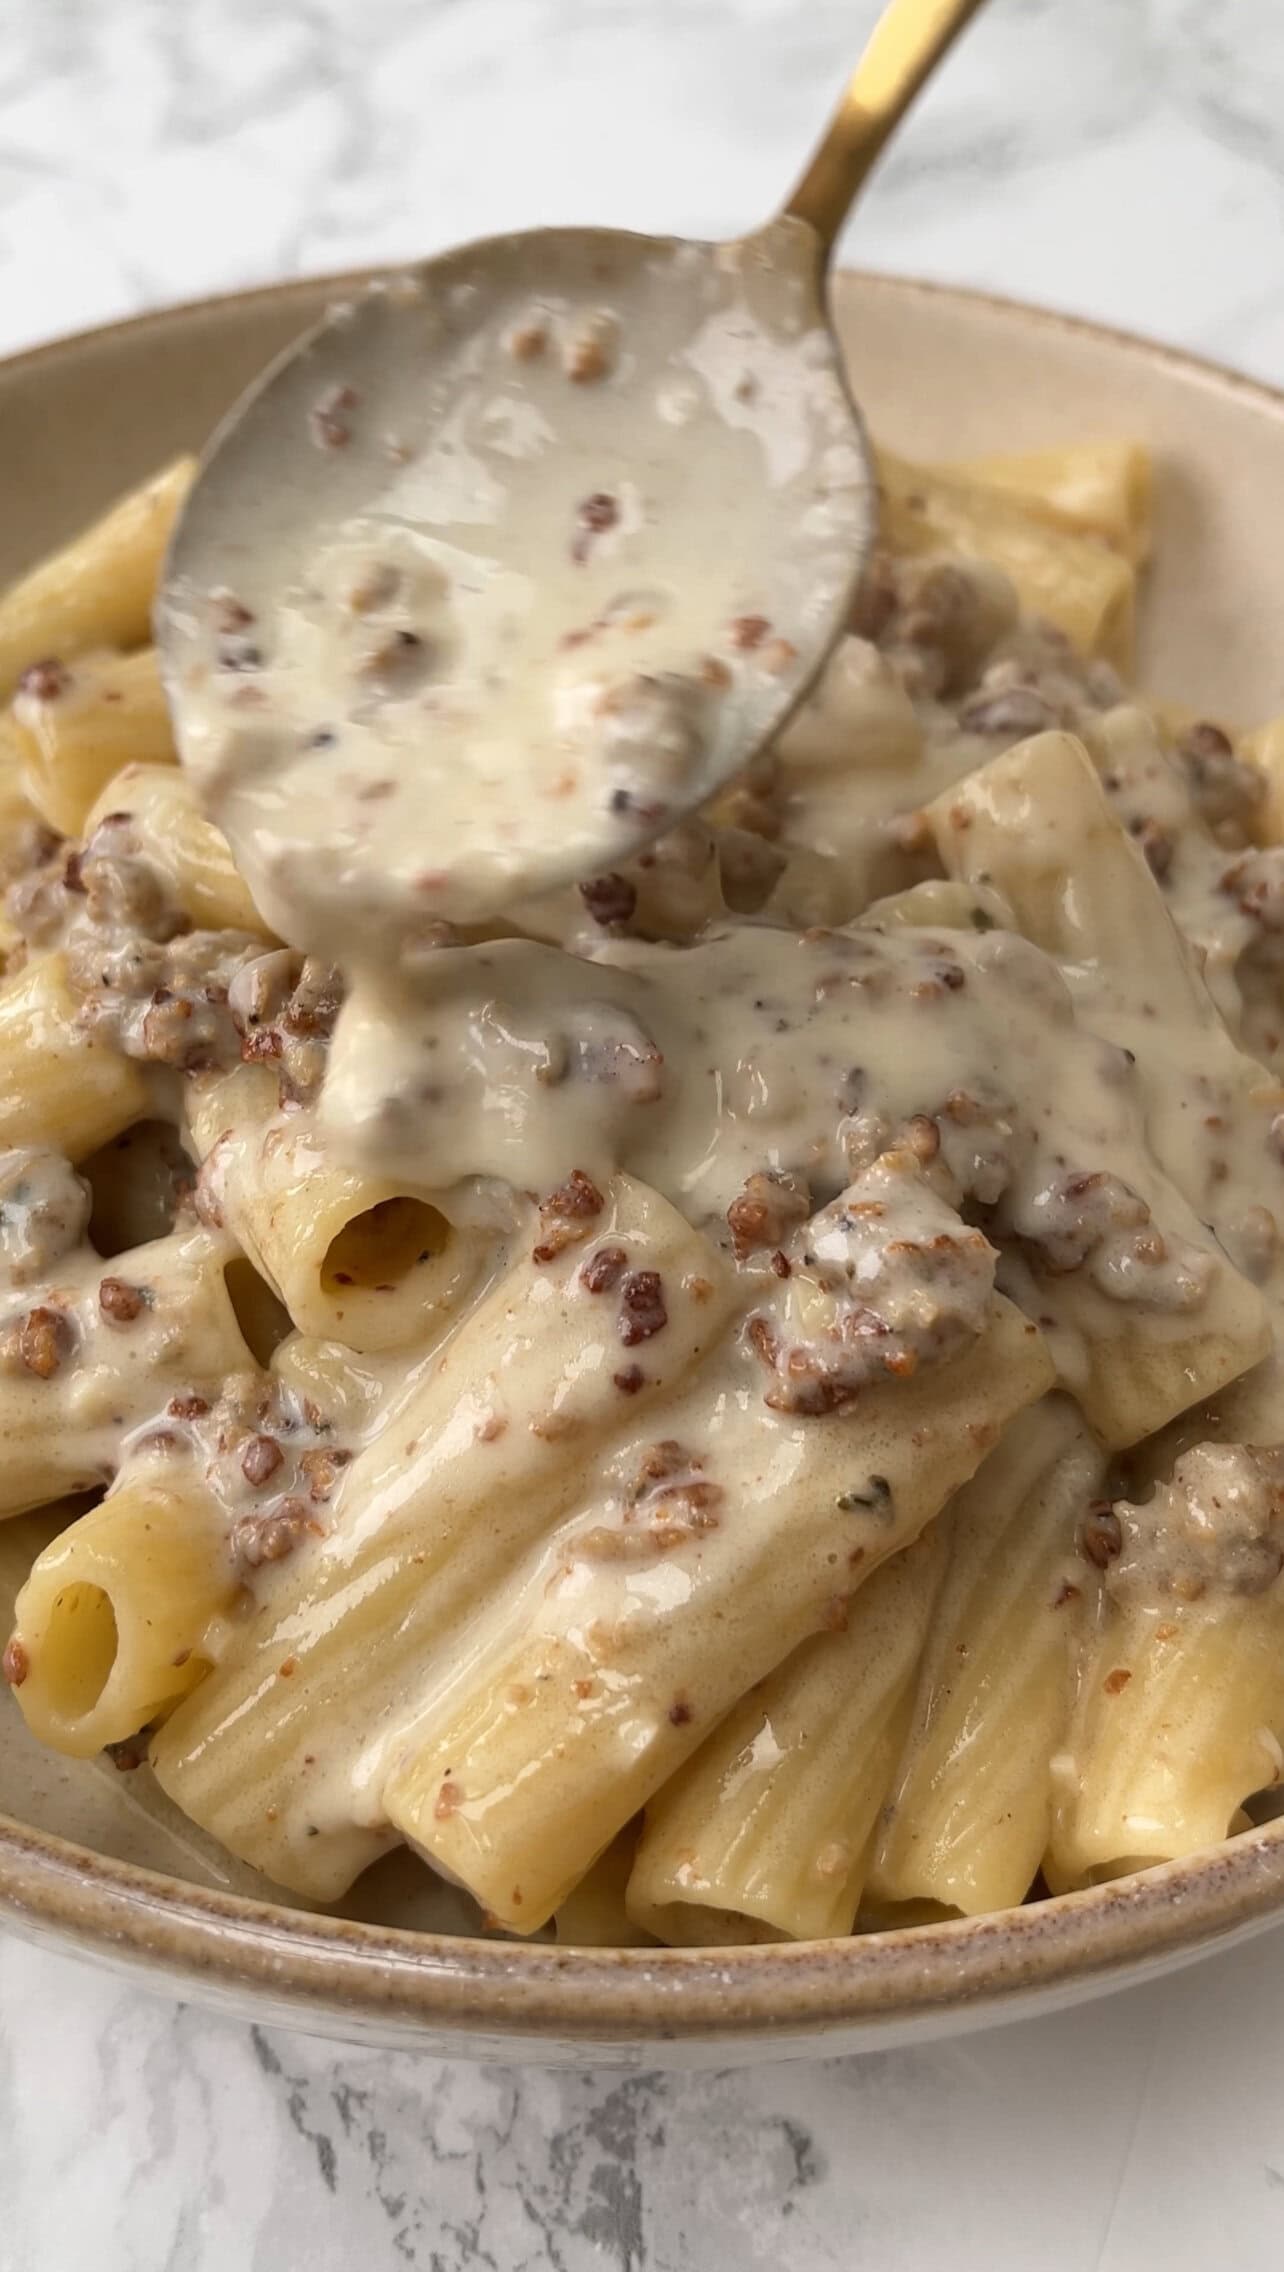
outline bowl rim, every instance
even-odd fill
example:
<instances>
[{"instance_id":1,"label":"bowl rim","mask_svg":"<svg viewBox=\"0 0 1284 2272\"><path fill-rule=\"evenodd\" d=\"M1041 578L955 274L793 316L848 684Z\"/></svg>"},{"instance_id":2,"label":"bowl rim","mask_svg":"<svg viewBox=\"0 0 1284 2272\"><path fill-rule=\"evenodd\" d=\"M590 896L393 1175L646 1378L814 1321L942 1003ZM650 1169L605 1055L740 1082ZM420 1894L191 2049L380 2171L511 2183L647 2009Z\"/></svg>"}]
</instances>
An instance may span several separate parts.
<instances>
[{"instance_id":1,"label":"bowl rim","mask_svg":"<svg viewBox=\"0 0 1284 2272\"><path fill-rule=\"evenodd\" d=\"M260 1990L305 2018L337 2015L431 2031L591 2044L729 2040L775 2031L798 2037L1009 2004L1133 1976L1259 1929L1284 1912L1284 1818L1138 1874L1014 1909L825 1942L748 1945L723 1949L585 1948L444 1935L345 1919L187 1882L88 1849L0 1814L0 1920L111 1960L153 1965L218 1991ZM1187 351L1117 328L987 291L859 268L838 273L865 292L964 304L1160 365L1235 396L1284 425L1284 390ZM286 280L167 306L42 342L0 361L0 372L21 379L97 341L134 339L235 310L340 297L391 271L385 266Z\"/></svg>"}]
</instances>

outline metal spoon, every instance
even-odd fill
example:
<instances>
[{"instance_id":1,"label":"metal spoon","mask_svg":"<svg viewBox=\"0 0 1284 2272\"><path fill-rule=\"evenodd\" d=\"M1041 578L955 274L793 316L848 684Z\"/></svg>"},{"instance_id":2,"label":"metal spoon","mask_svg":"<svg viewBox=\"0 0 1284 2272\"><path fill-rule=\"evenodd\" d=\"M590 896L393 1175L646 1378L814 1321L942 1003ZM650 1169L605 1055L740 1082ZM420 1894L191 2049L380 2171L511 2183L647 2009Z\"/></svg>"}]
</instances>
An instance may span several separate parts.
<instances>
[{"instance_id":1,"label":"metal spoon","mask_svg":"<svg viewBox=\"0 0 1284 2272\"><path fill-rule=\"evenodd\" d=\"M843 629L876 522L876 483L825 305L825 275L838 228L890 133L981 0L891 0L809 166L778 217L739 242L707 244L596 229L550 229L473 243L380 284L330 314L261 377L214 436L172 543L157 608L157 632L183 756L267 917L297 945L356 958L394 954L442 921L488 922L516 898L609 869L739 774L808 689Z\"/></svg>"}]
</instances>

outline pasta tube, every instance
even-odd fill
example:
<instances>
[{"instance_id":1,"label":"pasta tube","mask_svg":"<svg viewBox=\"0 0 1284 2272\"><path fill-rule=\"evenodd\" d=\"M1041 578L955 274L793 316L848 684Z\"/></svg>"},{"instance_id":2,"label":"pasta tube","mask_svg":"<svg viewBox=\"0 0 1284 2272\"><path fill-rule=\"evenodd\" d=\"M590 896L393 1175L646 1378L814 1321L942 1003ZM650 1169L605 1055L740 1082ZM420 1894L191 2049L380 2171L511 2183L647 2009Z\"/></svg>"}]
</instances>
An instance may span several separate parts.
<instances>
[{"instance_id":1,"label":"pasta tube","mask_svg":"<svg viewBox=\"0 0 1284 2272\"><path fill-rule=\"evenodd\" d=\"M1000 897L989 886L931 878L873 902L856 919L857 927L886 933L906 929L958 930L965 933L981 928L1013 928L1011 912Z\"/></svg>"},{"instance_id":2,"label":"pasta tube","mask_svg":"<svg viewBox=\"0 0 1284 2272\"><path fill-rule=\"evenodd\" d=\"M1150 454L1137 442L1125 440L1067 444L1028 452L994 454L951 463L946 475L969 480L1009 496L1028 513L1054 527L1068 527L1104 540L1135 564L1143 564L1150 554L1153 487Z\"/></svg>"},{"instance_id":3,"label":"pasta tube","mask_svg":"<svg viewBox=\"0 0 1284 2272\"><path fill-rule=\"evenodd\" d=\"M1284 1765L1284 1590L1279 1539L1284 1518L1284 1453L1204 1443L1179 1457L1172 1478L1140 1505L1118 1502L1102 1530L1105 1573L1100 1627L1086 1648L1062 1772L1048 1868L1059 1885L1078 1884L1219 1842L1244 1799L1280 1780Z\"/></svg>"},{"instance_id":4,"label":"pasta tube","mask_svg":"<svg viewBox=\"0 0 1284 2272\"><path fill-rule=\"evenodd\" d=\"M1105 1457L1067 1398L1053 1397L1021 1414L949 1511L950 1558L919 1674L917 1705L869 1872L869 1895L878 1906L926 1901L970 1915L1023 1901L1044 1854L1052 1813L1052 1759L1064 1740L1071 1703L1077 1606L1093 1573L1075 1555L1078 1520L1102 1485Z\"/></svg>"},{"instance_id":5,"label":"pasta tube","mask_svg":"<svg viewBox=\"0 0 1284 2272\"><path fill-rule=\"evenodd\" d=\"M636 1534L604 1523L601 1485L553 1542L546 1584L511 1636L472 1668L420 1739L406 1742L382 1792L390 1821L443 1872L460 1880L504 1923L526 1932L542 1925L615 1831L648 1801L755 1680L763 1678L808 1635L845 1615L847 1594L917 1533L972 1471L1011 1415L1049 1386L1049 1364L1039 1336L1012 1307L997 1300L989 1329L948 1367L871 1388L850 1413L798 1422L762 1410L746 1428L741 1374L726 1363L664 1413L662 1445L635 1438L616 1468L621 1481L698 1443L708 1448L692 1474L654 1485L656 1506L693 1507L671 1547L664 1513ZM698 1524L706 1476L735 1512L725 1525ZM699 1538L679 1562L683 1536Z\"/></svg>"},{"instance_id":6,"label":"pasta tube","mask_svg":"<svg viewBox=\"0 0 1284 2272\"><path fill-rule=\"evenodd\" d=\"M22 777L22 740L11 718L0 717L0 891L36 857L41 821L26 797ZM21 963L24 944L20 930L0 904L0 977L7 973L15 954Z\"/></svg>"},{"instance_id":7,"label":"pasta tube","mask_svg":"<svg viewBox=\"0 0 1284 2272\"><path fill-rule=\"evenodd\" d=\"M71 1492L100 1485L113 1475L127 1431L154 1415L170 1395L200 1386L221 1386L227 1375L252 1368L224 1280L229 1249L203 1229L181 1231L104 1262L88 1248L79 1249L56 1279L6 1295L0 1317L0 1516L20 1513Z\"/></svg>"},{"instance_id":8,"label":"pasta tube","mask_svg":"<svg viewBox=\"0 0 1284 2272\"><path fill-rule=\"evenodd\" d=\"M59 1535L39 1555L17 1601L6 1661L17 1702L32 1733L56 1750L82 1758L133 1734L191 1690L209 1669L205 1637L210 1621L230 1607L238 1582L227 1548L226 1517L216 1500L186 1471L178 1478L169 1462L152 1461Z\"/></svg>"},{"instance_id":9,"label":"pasta tube","mask_svg":"<svg viewBox=\"0 0 1284 2272\"><path fill-rule=\"evenodd\" d=\"M769 1933L801 1940L849 1933L859 1905L869 1846L906 1731L914 1680L944 1559L947 1516L876 1572L851 1602L845 1630L815 1635L737 1706L695 1755L652 1800L627 1895L631 1919L669 1943L706 1946Z\"/></svg>"},{"instance_id":10,"label":"pasta tube","mask_svg":"<svg viewBox=\"0 0 1284 2272\"><path fill-rule=\"evenodd\" d=\"M840 640L815 689L796 713L780 737L776 752L790 775L863 774L912 776L923 755L924 737L911 700L885 658L867 642L854 636Z\"/></svg>"},{"instance_id":11,"label":"pasta tube","mask_svg":"<svg viewBox=\"0 0 1284 2272\"><path fill-rule=\"evenodd\" d=\"M367 1433L378 1412L387 1417L391 1403L387 1375L376 1360L366 1363L341 1341L319 1341L293 1331L272 1352L271 1371L299 1400L310 1399L334 1424L345 1441ZM413 1377L405 1393L414 1395Z\"/></svg>"},{"instance_id":12,"label":"pasta tube","mask_svg":"<svg viewBox=\"0 0 1284 2272\"><path fill-rule=\"evenodd\" d=\"M1211 1273L1202 1300L1187 1308L1146 1306L1143 1334L1130 1301L1114 1299L1082 1272L1056 1274L1028 1255L1031 1307L1061 1325L1055 1348L1063 1378L1109 1445L1129 1445L1248 1370L1269 1348L1269 1320L1262 1296L1209 1245L1205 1222L1221 1228L1217 1161L1231 1145L1257 1154L1248 1171L1260 1177L1271 1084L1230 1042L1144 861L1111 810L1086 751L1070 735L1051 733L1019 745L949 791L927 810L943 861L954 879L998 890L1024 934L1071 970L1076 992L1087 996L1092 1023L1132 1050L1141 1098L1156 1107L1134 1126L1129 1183L1159 1230L1202 1252L1200 1268ZM1168 1111L1174 1058L1224 1082L1232 1110L1209 1121L1207 1103L1186 1113ZM1235 1232L1227 1225L1226 1248L1236 1252ZM1155 1050L1166 1028L1167 1056ZM1023 1264L1014 1259L1012 1291Z\"/></svg>"},{"instance_id":13,"label":"pasta tube","mask_svg":"<svg viewBox=\"0 0 1284 2272\"><path fill-rule=\"evenodd\" d=\"M1168 1314L1147 1309L1143 1324L1129 1303L1115 1300L1088 1279L1031 1268L1023 1305L1046 1318L1061 1383L1071 1391L1101 1439L1112 1449L1128 1447L1247 1372L1271 1347L1269 1318L1260 1294L1216 1255L1209 1255L1212 1274L1196 1309ZM1168 1198L1163 1219L1166 1232L1198 1228L1175 1191ZM1023 1274L1015 1263L1008 1276L1014 1293L1020 1288Z\"/></svg>"},{"instance_id":14,"label":"pasta tube","mask_svg":"<svg viewBox=\"0 0 1284 2272\"><path fill-rule=\"evenodd\" d=\"M170 530L192 480L196 461L185 456L118 502L102 518L24 576L0 598L0 697L9 695L25 667L51 655L65 661L95 646L126 648L143 644L149 637L152 600Z\"/></svg>"},{"instance_id":15,"label":"pasta tube","mask_svg":"<svg viewBox=\"0 0 1284 2272\"><path fill-rule=\"evenodd\" d=\"M1081 650L1126 666L1132 654L1136 575L1130 561L1091 534L1051 523L1046 514L1035 515L1003 488L969 478L966 474L919 466L880 451L878 463L883 495L883 529L893 552L912 554L940 551L983 560L1006 572L1026 609L1060 627Z\"/></svg>"},{"instance_id":16,"label":"pasta tube","mask_svg":"<svg viewBox=\"0 0 1284 2272\"><path fill-rule=\"evenodd\" d=\"M53 954L34 959L20 972L0 983L0 1147L33 1146L61 1151L76 1162L147 1113L148 1091L139 1067L78 1023L78 1005L69 985L64 956Z\"/></svg>"},{"instance_id":17,"label":"pasta tube","mask_svg":"<svg viewBox=\"0 0 1284 2272\"><path fill-rule=\"evenodd\" d=\"M188 778L174 766L140 762L111 773L84 820L84 832L87 837L109 816L128 815L142 854L167 881L176 903L199 929L228 929L273 937L235 866L226 839L200 809Z\"/></svg>"},{"instance_id":18,"label":"pasta tube","mask_svg":"<svg viewBox=\"0 0 1284 2272\"><path fill-rule=\"evenodd\" d=\"M219 1212L303 1334L345 1342L362 1353L426 1341L458 1307L486 1262L492 1244L481 1234L451 1222L443 1202L337 1164L311 1110L277 1111L277 1080L267 1067L248 1065L193 1081L187 1097L191 1140L205 1164L205 1181Z\"/></svg>"},{"instance_id":19,"label":"pasta tube","mask_svg":"<svg viewBox=\"0 0 1284 2272\"><path fill-rule=\"evenodd\" d=\"M1265 778L1266 788L1260 815L1260 837L1263 842L1271 845L1284 843L1284 716L1268 722L1245 737L1239 746L1242 755L1259 768Z\"/></svg>"},{"instance_id":20,"label":"pasta tube","mask_svg":"<svg viewBox=\"0 0 1284 2272\"><path fill-rule=\"evenodd\" d=\"M731 1294L729 1272L716 1251L653 1191L621 1178L590 1247L572 1246L546 1264L525 1256L475 1305L341 1483L333 1535L285 1569L261 1617L232 1638L216 1673L165 1726L152 1752L156 1774L176 1802L235 1851L282 1882L334 1899L392 1838L381 1807L382 1751L422 1716L433 1693L470 1662L504 1583L556 1527L624 1430L660 1424L647 1416L694 1376L725 1325ZM631 1357L617 1327L626 1288L655 1275L663 1288L668 1322ZM580 1267L603 1252L620 1275L607 1287ZM567 1893L611 1835L608 1829L558 1890ZM349 1779L358 1776L368 1796L354 1822Z\"/></svg>"},{"instance_id":21,"label":"pasta tube","mask_svg":"<svg viewBox=\"0 0 1284 2272\"><path fill-rule=\"evenodd\" d=\"M788 927L805 928L811 925L835 926L856 915L863 904L859 882L853 877L846 862L826 853L791 846L784 865L763 906L766 920Z\"/></svg>"},{"instance_id":22,"label":"pasta tube","mask_svg":"<svg viewBox=\"0 0 1284 2272\"><path fill-rule=\"evenodd\" d=\"M638 1825L627 1825L608 1846L558 1908L554 1922L557 1941L570 1947L653 1946L656 1937L632 1919L626 1906L626 1895L638 1842Z\"/></svg>"},{"instance_id":23,"label":"pasta tube","mask_svg":"<svg viewBox=\"0 0 1284 2272\"><path fill-rule=\"evenodd\" d=\"M843 918L904 878L906 860L885 837L885 816L922 801L926 751L922 726L910 699L885 656L864 639L852 635L839 642L813 694L796 710L773 749L784 820L784 850L800 845L814 857L783 878L771 906L777 920L803 923Z\"/></svg>"},{"instance_id":24,"label":"pasta tube","mask_svg":"<svg viewBox=\"0 0 1284 2272\"><path fill-rule=\"evenodd\" d=\"M94 653L79 657L71 668L49 669L42 675L49 681L46 691L22 689L15 699L14 715L23 750L23 786L32 805L56 831L75 838L85 832L85 820L101 791L131 761L170 768L176 763L169 713L152 648L128 654Z\"/></svg>"},{"instance_id":25,"label":"pasta tube","mask_svg":"<svg viewBox=\"0 0 1284 2272\"><path fill-rule=\"evenodd\" d=\"M28 865L32 856L33 832L40 827L39 818L27 797L23 781L24 739L10 716L0 717L0 878L7 882ZM6 939L12 929L5 920Z\"/></svg>"},{"instance_id":26,"label":"pasta tube","mask_svg":"<svg viewBox=\"0 0 1284 2272\"><path fill-rule=\"evenodd\" d=\"M40 1774L42 1828L140 1867L163 1871L186 1881L262 1898L264 1880L221 1849L175 1808L146 1773L121 1772L135 1753L141 1762L143 1744L129 1745L127 1757L100 1752L74 1762L64 1754L53 1774L47 1753L35 1753L36 1737L21 1718L11 1714L5 1741L17 1773L28 1765L22 1754L31 1746L30 1770ZM40 1555L86 1508L83 1497L0 1524L0 1633L12 1633L15 1602Z\"/></svg>"},{"instance_id":27,"label":"pasta tube","mask_svg":"<svg viewBox=\"0 0 1284 2272\"><path fill-rule=\"evenodd\" d=\"M1018 744L947 790L926 812L948 875L973 885L990 884L1001 893L1022 933L1062 963L1091 963L1133 986L1142 986L1166 1018L1193 1016L1199 1007L1190 952L1175 927L1141 852L1119 824L1083 743L1066 732L1045 732ZM1215 1021L1211 1003L1203 998L1203 1016L1210 1029Z\"/></svg>"},{"instance_id":28,"label":"pasta tube","mask_svg":"<svg viewBox=\"0 0 1284 2272\"><path fill-rule=\"evenodd\" d=\"M1095 1028L1132 1050L1152 1111L1146 1133L1160 1163L1204 1216L1216 1203L1216 1183L1197 1163L1207 1150L1202 1114L1165 1112L1177 1072L1193 1066L1218 1080L1235 1108L1233 1118L1260 1144L1264 1111L1279 1108L1261 1066L1237 1048L1223 1022L1233 1006L1210 992L1213 956L1195 952L1175 924L1153 874L1108 800L1089 750L1069 733L1044 733L1014 747L936 801L927 811L942 861L953 877L998 888L1020 930L1059 962ZM1163 774L1167 763L1142 713L1122 707L1108 714L1098 730L1099 762L1150 777ZM1260 1178L1260 1156L1244 1166Z\"/></svg>"}]
</instances>

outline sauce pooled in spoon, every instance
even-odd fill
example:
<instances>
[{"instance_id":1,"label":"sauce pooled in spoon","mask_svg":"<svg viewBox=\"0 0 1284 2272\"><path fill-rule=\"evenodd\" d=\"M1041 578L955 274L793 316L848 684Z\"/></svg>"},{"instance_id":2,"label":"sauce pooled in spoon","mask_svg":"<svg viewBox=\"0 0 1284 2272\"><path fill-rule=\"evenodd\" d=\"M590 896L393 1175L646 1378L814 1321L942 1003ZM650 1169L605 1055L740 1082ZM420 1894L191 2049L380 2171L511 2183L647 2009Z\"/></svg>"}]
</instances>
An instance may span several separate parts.
<instances>
[{"instance_id":1,"label":"sauce pooled in spoon","mask_svg":"<svg viewBox=\"0 0 1284 2272\"><path fill-rule=\"evenodd\" d=\"M351 963L393 956L443 923L487 924L520 898L605 870L714 792L785 718L842 626L874 513L865 452L816 290L815 237L788 218L745 244L706 247L596 232L546 232L534 298L528 238L494 240L379 288L358 315L339 309L239 418L185 517L168 574L162 628L185 758L267 918L289 940Z\"/></svg>"}]
</instances>

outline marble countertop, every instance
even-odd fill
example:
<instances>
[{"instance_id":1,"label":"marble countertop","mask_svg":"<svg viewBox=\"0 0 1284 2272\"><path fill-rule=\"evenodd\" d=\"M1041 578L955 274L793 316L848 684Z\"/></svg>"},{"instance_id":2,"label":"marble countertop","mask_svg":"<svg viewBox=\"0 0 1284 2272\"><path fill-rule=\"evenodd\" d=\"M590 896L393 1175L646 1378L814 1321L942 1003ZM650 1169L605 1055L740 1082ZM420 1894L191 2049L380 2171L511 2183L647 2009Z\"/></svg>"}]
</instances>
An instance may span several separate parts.
<instances>
[{"instance_id":1,"label":"marble countertop","mask_svg":"<svg viewBox=\"0 0 1284 2272\"><path fill-rule=\"evenodd\" d=\"M489 2069L363 2052L226 2022L0 1936L0 2272L346 2272L354 2264L488 2272L937 2272L1200 2272L1214 2262L1264 2272L1284 2261L1284 1940L1275 1935L1158 1985L1074 2012L948 2045L841 2062L671 2078ZM401 256L496 227L581 217L718 234L764 213L789 179L874 10L873 0L108 0L6 0L0 49L0 351L158 303L294 272ZM852 259L1031 296L1177 341L1284 382L1283 10L1277 0L994 0L874 186L849 239Z\"/></svg>"}]
</instances>

